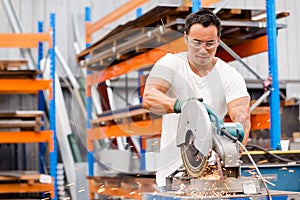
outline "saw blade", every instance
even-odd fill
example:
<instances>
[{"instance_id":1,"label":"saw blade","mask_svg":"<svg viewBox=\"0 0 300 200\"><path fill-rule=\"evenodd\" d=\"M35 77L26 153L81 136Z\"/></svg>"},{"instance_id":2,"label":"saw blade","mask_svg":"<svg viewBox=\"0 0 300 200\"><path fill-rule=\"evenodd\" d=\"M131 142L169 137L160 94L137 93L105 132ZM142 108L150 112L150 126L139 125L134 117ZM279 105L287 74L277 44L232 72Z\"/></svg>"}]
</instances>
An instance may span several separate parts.
<instances>
[{"instance_id":1,"label":"saw blade","mask_svg":"<svg viewBox=\"0 0 300 200\"><path fill-rule=\"evenodd\" d=\"M196 100L194 101L190 101L185 104L181 113L178 125L177 140L177 145L180 147L182 159L184 166L191 177L197 177L201 176L206 169L208 164L208 158L210 155L212 148L212 132L210 120L206 109L203 104Z\"/></svg>"},{"instance_id":2,"label":"saw blade","mask_svg":"<svg viewBox=\"0 0 300 200\"><path fill-rule=\"evenodd\" d=\"M207 166L208 160L208 158L203 155L194 145L194 137L192 132L188 131L186 135L186 140L184 144L180 145L181 155L182 153L182 159L185 167L189 175L193 177L199 177L205 170Z\"/></svg>"}]
</instances>

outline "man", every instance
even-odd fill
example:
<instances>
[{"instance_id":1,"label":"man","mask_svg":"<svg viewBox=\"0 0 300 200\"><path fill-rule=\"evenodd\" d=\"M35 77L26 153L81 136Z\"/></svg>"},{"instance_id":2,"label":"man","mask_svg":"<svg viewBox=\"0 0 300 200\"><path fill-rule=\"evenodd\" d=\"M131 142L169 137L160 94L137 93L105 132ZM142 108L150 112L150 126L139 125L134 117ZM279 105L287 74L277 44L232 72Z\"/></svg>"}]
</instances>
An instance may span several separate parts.
<instances>
[{"instance_id":1,"label":"man","mask_svg":"<svg viewBox=\"0 0 300 200\"><path fill-rule=\"evenodd\" d=\"M155 113L163 114L163 120L161 140L161 167L158 169L156 177L158 186L165 186L167 177L182 165L180 150L176 145L177 123L182 106L187 99L195 97L198 98L203 98L203 102L210 106L214 112L223 117L228 113L233 122L238 122L243 125L245 137L242 144L246 145L248 139L250 128L250 112L249 106L250 98L243 77L233 68L219 58L215 57L216 52L220 42L221 30L221 26L220 19L207 8L203 8L197 12L189 14L185 21L185 26L184 39L187 46L187 52L183 52L175 54L168 53L159 60L157 62L152 69L147 80L144 92L143 101L143 107Z\"/></svg>"}]
</instances>

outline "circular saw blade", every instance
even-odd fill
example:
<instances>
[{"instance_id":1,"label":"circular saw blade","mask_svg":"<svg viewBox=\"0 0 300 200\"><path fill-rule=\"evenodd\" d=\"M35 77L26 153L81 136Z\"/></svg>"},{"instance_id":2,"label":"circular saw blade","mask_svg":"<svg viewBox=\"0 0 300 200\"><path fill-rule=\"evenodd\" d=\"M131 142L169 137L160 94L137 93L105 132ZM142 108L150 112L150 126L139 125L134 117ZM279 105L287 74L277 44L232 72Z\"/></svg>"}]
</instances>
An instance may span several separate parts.
<instances>
[{"instance_id":1,"label":"circular saw blade","mask_svg":"<svg viewBox=\"0 0 300 200\"><path fill-rule=\"evenodd\" d=\"M200 152L198 150L194 145L193 140L193 133L190 131L189 130L186 134L186 141L184 144L180 145L181 155L182 153L182 159L185 167L189 175L193 177L199 177L205 170L207 166L208 161L207 157L206 157Z\"/></svg>"},{"instance_id":2,"label":"circular saw blade","mask_svg":"<svg viewBox=\"0 0 300 200\"><path fill-rule=\"evenodd\" d=\"M208 161L208 158L211 152L212 148L212 133L211 124L208 113L204 105L200 102L196 100L193 100L186 103L183 107L179 120L177 134L177 144L180 148L183 163L189 175L193 177L197 177L201 176L206 169Z\"/></svg>"}]
</instances>

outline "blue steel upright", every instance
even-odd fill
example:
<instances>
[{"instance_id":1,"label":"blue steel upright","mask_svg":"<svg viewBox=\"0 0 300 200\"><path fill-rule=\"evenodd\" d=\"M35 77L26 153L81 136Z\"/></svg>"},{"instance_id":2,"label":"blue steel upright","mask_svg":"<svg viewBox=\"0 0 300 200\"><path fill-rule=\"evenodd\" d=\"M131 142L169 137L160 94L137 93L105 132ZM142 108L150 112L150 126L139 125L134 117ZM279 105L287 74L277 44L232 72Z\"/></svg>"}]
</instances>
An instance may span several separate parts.
<instances>
[{"instance_id":1,"label":"blue steel upright","mask_svg":"<svg viewBox=\"0 0 300 200\"><path fill-rule=\"evenodd\" d=\"M280 145L281 131L280 106L279 86L278 75L277 49L277 32L276 21L275 4L275 0L266 0L267 23L268 48L269 70L269 74L272 78L271 92L270 101L270 123L271 127L270 132L270 145L273 150L279 149Z\"/></svg>"},{"instance_id":2,"label":"blue steel upright","mask_svg":"<svg viewBox=\"0 0 300 200\"><path fill-rule=\"evenodd\" d=\"M143 144L143 137L141 136L139 136L139 143L141 148L140 153L140 170L142 171L146 170L146 158L145 153L146 155L146 149L144 149ZM138 83L138 88L139 102L142 103L142 99L141 88L142 87L140 78L143 74L143 72L142 70L138 70L138 78L139 76ZM142 8L140 7L136 9L136 17L138 18L142 16Z\"/></svg>"},{"instance_id":3,"label":"blue steel upright","mask_svg":"<svg viewBox=\"0 0 300 200\"><path fill-rule=\"evenodd\" d=\"M46 173L44 169L45 163L43 157L44 159L44 153L46 149L46 143L41 142L40 144L39 142L39 170L41 174L45 174ZM38 110L45 111L46 106L45 105L45 100L43 91L39 91L38 94ZM40 63L43 57L43 42L39 42L38 45L38 55L37 66L37 70L40 71L41 69L41 65ZM41 33L43 32L43 23L42 21L38 21L38 32ZM40 79L42 78L42 74L38 74L36 78ZM43 126L42 125L41 130L43 130L46 128ZM42 117L42 121L44 121L44 117Z\"/></svg>"},{"instance_id":4,"label":"blue steel upright","mask_svg":"<svg viewBox=\"0 0 300 200\"><path fill-rule=\"evenodd\" d=\"M87 117L86 126L87 130L91 128L91 126L90 122L92 119L92 99L91 95L86 95L86 105ZM94 155L93 151L88 150L87 152L88 168L88 174L89 176L93 176L94 174ZM86 7L85 10L85 23L91 23L91 12L90 7ZM86 41L86 48L89 48L91 44L90 45L90 41ZM87 70L87 75L89 75L93 73L89 70ZM86 94L91 94L91 91L86 91ZM86 90L90 90L90 88L86 86Z\"/></svg>"},{"instance_id":5,"label":"blue steel upright","mask_svg":"<svg viewBox=\"0 0 300 200\"><path fill-rule=\"evenodd\" d=\"M55 14L51 12L50 17L50 24L52 40L52 46L49 50L50 62L50 77L52 81L52 98L49 102L50 128L53 132L53 150L50 154L50 174L54 179L54 200L58 200L57 179L57 166L58 158L57 151L58 153L57 147L56 126L56 109L55 103L56 105L55 90L55 80L56 62L55 55L56 57L55 50L56 41L56 37L55 30L56 32L55 25Z\"/></svg>"},{"instance_id":6,"label":"blue steel upright","mask_svg":"<svg viewBox=\"0 0 300 200\"><path fill-rule=\"evenodd\" d=\"M192 0L192 12L197 12L202 6L202 0Z\"/></svg>"}]
</instances>

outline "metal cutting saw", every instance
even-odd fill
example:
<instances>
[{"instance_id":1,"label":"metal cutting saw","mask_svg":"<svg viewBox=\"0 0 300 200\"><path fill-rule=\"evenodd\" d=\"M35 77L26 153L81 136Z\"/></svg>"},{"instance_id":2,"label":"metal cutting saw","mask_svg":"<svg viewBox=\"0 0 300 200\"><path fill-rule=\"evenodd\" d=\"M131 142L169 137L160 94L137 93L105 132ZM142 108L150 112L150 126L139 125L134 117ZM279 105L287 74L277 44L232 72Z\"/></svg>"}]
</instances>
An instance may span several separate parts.
<instances>
[{"instance_id":1,"label":"metal cutting saw","mask_svg":"<svg viewBox=\"0 0 300 200\"><path fill-rule=\"evenodd\" d=\"M241 178L240 175L241 171L240 167L241 163L239 158L240 150L239 152L240 147L237 141L243 141L244 135L244 131L242 125L238 123L224 123L222 118L221 118L207 105L200 99L188 100L184 105L183 105L178 124L176 142L181 151L181 155L184 167L191 180L191 183L201 186L200 188L208 183L199 181L207 172L209 160L214 156L215 164L219 176L222 181L218 181L220 186L220 190L224 189L224 184L220 183L226 181L226 189L232 192L244 192L243 184L246 182L252 181L256 191L259 190L258 181L248 178Z\"/></svg>"}]
</instances>

